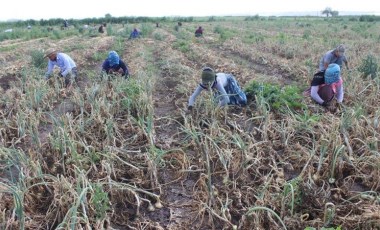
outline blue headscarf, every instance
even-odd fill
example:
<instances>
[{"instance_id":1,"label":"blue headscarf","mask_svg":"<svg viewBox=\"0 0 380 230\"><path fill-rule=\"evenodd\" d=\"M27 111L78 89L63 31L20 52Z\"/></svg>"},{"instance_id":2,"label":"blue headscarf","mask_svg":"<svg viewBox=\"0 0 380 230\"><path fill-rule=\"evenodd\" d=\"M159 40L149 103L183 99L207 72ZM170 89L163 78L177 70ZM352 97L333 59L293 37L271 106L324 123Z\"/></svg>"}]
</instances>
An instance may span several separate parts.
<instances>
[{"instance_id":1,"label":"blue headscarf","mask_svg":"<svg viewBox=\"0 0 380 230\"><path fill-rule=\"evenodd\" d=\"M327 84L331 84L339 81L340 79L340 66L338 64L332 63L334 64L329 64L326 70L324 75L325 77L325 83Z\"/></svg>"},{"instance_id":2,"label":"blue headscarf","mask_svg":"<svg viewBox=\"0 0 380 230\"><path fill-rule=\"evenodd\" d=\"M110 66L114 66L119 64L119 59L120 61L118 54L114 51L110 51L108 56L108 60L110 64Z\"/></svg>"}]
</instances>

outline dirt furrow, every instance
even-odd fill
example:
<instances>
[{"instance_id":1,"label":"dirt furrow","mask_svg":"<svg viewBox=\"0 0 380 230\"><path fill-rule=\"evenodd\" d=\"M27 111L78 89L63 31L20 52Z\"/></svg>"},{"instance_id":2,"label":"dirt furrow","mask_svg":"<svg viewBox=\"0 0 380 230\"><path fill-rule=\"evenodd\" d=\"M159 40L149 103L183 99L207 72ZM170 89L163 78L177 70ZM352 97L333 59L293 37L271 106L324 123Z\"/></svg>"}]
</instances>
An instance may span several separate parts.
<instances>
[{"instance_id":1,"label":"dirt furrow","mask_svg":"<svg viewBox=\"0 0 380 230\"><path fill-rule=\"evenodd\" d=\"M156 75L156 84L153 93L154 112L155 144L161 151L165 152L163 158L169 163L159 169L158 175L161 185L161 198L166 208L156 211L150 215L151 220L157 221L161 223L165 229L189 229L196 216L196 212L192 192L196 178L191 178L180 172L186 169L187 165L187 154L181 150L182 148L181 143L183 136L180 135L180 123L182 118L181 113L182 110L180 101L184 100L183 95L179 94L177 89L181 84L181 77L184 77L181 71L177 72L172 69L183 68L181 63L184 59L183 55L179 52L171 48L172 43L176 38L170 34L165 34L169 37L164 41L155 41L155 48L153 53L155 65L159 70ZM159 33L166 33L162 29Z\"/></svg>"}]
</instances>

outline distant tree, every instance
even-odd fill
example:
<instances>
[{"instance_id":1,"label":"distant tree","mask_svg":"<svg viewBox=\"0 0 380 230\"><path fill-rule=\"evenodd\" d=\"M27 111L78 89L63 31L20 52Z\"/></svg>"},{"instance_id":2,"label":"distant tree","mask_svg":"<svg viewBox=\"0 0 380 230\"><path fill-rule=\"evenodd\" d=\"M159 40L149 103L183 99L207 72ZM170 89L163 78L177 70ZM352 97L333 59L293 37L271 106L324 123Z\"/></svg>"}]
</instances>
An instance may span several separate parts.
<instances>
[{"instance_id":1,"label":"distant tree","mask_svg":"<svg viewBox=\"0 0 380 230\"><path fill-rule=\"evenodd\" d=\"M105 18L112 18L111 14L107 13L105 16Z\"/></svg>"},{"instance_id":2,"label":"distant tree","mask_svg":"<svg viewBox=\"0 0 380 230\"><path fill-rule=\"evenodd\" d=\"M257 14L254 16L249 16L244 19L246 21L250 21L259 20L260 18L261 17Z\"/></svg>"},{"instance_id":3,"label":"distant tree","mask_svg":"<svg viewBox=\"0 0 380 230\"><path fill-rule=\"evenodd\" d=\"M332 17L337 17L339 14L339 12L337 11L331 11L330 13Z\"/></svg>"},{"instance_id":4,"label":"distant tree","mask_svg":"<svg viewBox=\"0 0 380 230\"><path fill-rule=\"evenodd\" d=\"M325 10L322 11L322 14L326 14L326 15L328 18L331 13L332 15L332 11L331 7L326 7Z\"/></svg>"}]
</instances>

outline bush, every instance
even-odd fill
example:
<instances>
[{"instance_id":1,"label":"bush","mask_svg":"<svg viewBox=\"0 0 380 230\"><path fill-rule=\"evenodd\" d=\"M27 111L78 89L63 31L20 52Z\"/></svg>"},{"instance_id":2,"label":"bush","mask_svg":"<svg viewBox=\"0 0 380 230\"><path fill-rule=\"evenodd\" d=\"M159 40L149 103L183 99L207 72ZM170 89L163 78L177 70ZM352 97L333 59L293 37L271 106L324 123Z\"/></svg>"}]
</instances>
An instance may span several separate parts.
<instances>
[{"instance_id":1,"label":"bush","mask_svg":"<svg viewBox=\"0 0 380 230\"><path fill-rule=\"evenodd\" d=\"M173 47L179 50L184 53L186 53L190 51L190 45L188 41L184 40L178 40L174 42Z\"/></svg>"},{"instance_id":2,"label":"bush","mask_svg":"<svg viewBox=\"0 0 380 230\"><path fill-rule=\"evenodd\" d=\"M45 67L46 63L44 56L44 53L42 51L34 50L31 53L31 61L33 66L39 69L41 69Z\"/></svg>"},{"instance_id":3,"label":"bush","mask_svg":"<svg viewBox=\"0 0 380 230\"><path fill-rule=\"evenodd\" d=\"M112 26L111 27L110 25L106 27L107 35L110 36L114 35L114 34Z\"/></svg>"},{"instance_id":4,"label":"bush","mask_svg":"<svg viewBox=\"0 0 380 230\"><path fill-rule=\"evenodd\" d=\"M153 38L154 36L154 39L161 41L167 40L166 39L167 36L163 34L156 32L158 33L154 33Z\"/></svg>"},{"instance_id":5,"label":"bush","mask_svg":"<svg viewBox=\"0 0 380 230\"><path fill-rule=\"evenodd\" d=\"M146 37L150 36L153 32L154 30L151 24L147 24L145 23L141 25L141 30L140 37L144 36Z\"/></svg>"},{"instance_id":6,"label":"bush","mask_svg":"<svg viewBox=\"0 0 380 230\"><path fill-rule=\"evenodd\" d=\"M362 62L358 69L359 72L361 72L363 77L371 76L372 78L373 79L377 77L377 74L379 70L379 68L376 57L371 54L369 54Z\"/></svg>"},{"instance_id":7,"label":"bush","mask_svg":"<svg viewBox=\"0 0 380 230\"><path fill-rule=\"evenodd\" d=\"M307 40L311 37L312 33L312 31L310 30L305 30L303 33L303 34L302 38L306 40Z\"/></svg>"}]
</instances>

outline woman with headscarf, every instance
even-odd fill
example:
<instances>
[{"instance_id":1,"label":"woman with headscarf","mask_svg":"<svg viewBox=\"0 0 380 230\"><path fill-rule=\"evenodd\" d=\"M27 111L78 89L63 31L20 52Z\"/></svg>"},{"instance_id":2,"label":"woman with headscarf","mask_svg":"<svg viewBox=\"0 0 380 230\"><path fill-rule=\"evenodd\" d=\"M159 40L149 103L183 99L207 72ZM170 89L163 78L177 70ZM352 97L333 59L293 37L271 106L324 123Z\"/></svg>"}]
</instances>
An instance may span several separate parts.
<instances>
[{"instance_id":1,"label":"woman with headscarf","mask_svg":"<svg viewBox=\"0 0 380 230\"><path fill-rule=\"evenodd\" d=\"M209 67L205 67L202 71L201 78L201 82L195 90L189 99L188 106L188 110L192 110L193 106L198 95L204 90L210 90L208 89L214 90L216 99L219 106L232 105L236 105L245 106L247 102L246 94L242 91L239 85L236 80L232 74L224 73L215 73L213 69Z\"/></svg>"},{"instance_id":2,"label":"woman with headscarf","mask_svg":"<svg viewBox=\"0 0 380 230\"><path fill-rule=\"evenodd\" d=\"M129 39L133 39L140 38L140 32L136 29L138 28L134 28L130 35Z\"/></svg>"},{"instance_id":3,"label":"woman with headscarf","mask_svg":"<svg viewBox=\"0 0 380 230\"><path fill-rule=\"evenodd\" d=\"M319 72L315 74L313 79L311 83L310 94L311 98L319 104L323 106L328 106L334 97L335 96L340 105L342 103L344 94L343 89L343 81L340 74L341 69L339 65L334 63L335 64L329 64L325 72Z\"/></svg>"},{"instance_id":4,"label":"woman with headscarf","mask_svg":"<svg viewBox=\"0 0 380 230\"><path fill-rule=\"evenodd\" d=\"M106 72L104 73L109 74L119 75L124 76L126 80L127 79L129 75L129 73L128 69L126 65L119 57L119 56L116 51L110 51L107 58L103 63L102 66L102 72Z\"/></svg>"}]
</instances>

